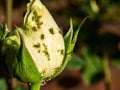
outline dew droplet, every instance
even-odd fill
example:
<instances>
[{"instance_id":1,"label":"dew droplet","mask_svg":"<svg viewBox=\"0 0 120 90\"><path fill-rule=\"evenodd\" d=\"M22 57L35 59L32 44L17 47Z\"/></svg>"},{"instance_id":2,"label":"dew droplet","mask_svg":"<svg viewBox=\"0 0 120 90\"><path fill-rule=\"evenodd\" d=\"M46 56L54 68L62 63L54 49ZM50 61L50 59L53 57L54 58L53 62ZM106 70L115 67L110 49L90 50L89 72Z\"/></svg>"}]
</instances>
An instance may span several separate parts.
<instances>
[{"instance_id":1,"label":"dew droplet","mask_svg":"<svg viewBox=\"0 0 120 90\"><path fill-rule=\"evenodd\" d=\"M42 84L42 86L46 84L48 82L45 81L43 82L42 82L41 86Z\"/></svg>"},{"instance_id":2,"label":"dew droplet","mask_svg":"<svg viewBox=\"0 0 120 90\"><path fill-rule=\"evenodd\" d=\"M31 83L28 83L28 85L31 85Z\"/></svg>"}]
</instances>

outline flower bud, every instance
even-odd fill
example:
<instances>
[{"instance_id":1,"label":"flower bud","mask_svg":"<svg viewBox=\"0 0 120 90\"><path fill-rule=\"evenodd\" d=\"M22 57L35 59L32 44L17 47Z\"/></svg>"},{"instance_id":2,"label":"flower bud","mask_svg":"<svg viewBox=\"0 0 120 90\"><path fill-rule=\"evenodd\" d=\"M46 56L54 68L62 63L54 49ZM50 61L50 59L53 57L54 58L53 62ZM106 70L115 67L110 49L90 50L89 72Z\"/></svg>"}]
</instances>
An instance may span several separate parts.
<instances>
[{"instance_id":1,"label":"flower bud","mask_svg":"<svg viewBox=\"0 0 120 90\"><path fill-rule=\"evenodd\" d=\"M2 51L3 53L6 57L6 61L8 68L9 72L18 79L24 82L31 83L43 82L53 78L61 73L70 59L71 58L71 54L72 52L77 39L77 34L78 36L79 28L74 34L74 38L73 35L72 21L71 23L71 27L67 34L66 33L65 37L62 36L60 28L59 28L50 14L44 5L38 0L30 0L30 4L29 2L27 9L27 12L25 16L23 26L21 27L17 27L13 34L7 38L5 40L3 44Z\"/></svg>"},{"instance_id":2,"label":"flower bud","mask_svg":"<svg viewBox=\"0 0 120 90\"><path fill-rule=\"evenodd\" d=\"M26 79L21 79L21 72L26 76L25 78L29 77L28 79L30 79L30 75L31 73L31 80L35 75L35 80L37 76L38 77L39 77L35 82L38 80L38 82L40 78L45 79L47 79L54 75L54 74L61 66L64 59L65 49L64 40L60 30L55 22L44 5L38 0L34 0L36 1L31 1L29 5L28 6L28 10L25 16L24 23L23 27L17 29L16 31L18 31L20 36L21 45L20 50L22 50L23 51L19 51L21 56L20 61L15 64L15 66L14 71L15 69L14 75L18 76L20 79L20 80L24 80ZM24 61L25 63L25 65L21 65L20 62L21 62ZM26 67L22 69L21 69L22 67ZM25 75L27 74L30 74L27 76ZM32 81L29 82L34 82L34 80ZM30 81L28 80L27 80L25 81ZM25 61L24 59L25 57ZM29 62L29 66L28 64ZM20 67L19 65L20 63ZM30 72L29 70L30 68ZM26 68L28 69L25 69ZM34 72L35 71L37 72ZM26 71L26 74L25 73Z\"/></svg>"}]
</instances>

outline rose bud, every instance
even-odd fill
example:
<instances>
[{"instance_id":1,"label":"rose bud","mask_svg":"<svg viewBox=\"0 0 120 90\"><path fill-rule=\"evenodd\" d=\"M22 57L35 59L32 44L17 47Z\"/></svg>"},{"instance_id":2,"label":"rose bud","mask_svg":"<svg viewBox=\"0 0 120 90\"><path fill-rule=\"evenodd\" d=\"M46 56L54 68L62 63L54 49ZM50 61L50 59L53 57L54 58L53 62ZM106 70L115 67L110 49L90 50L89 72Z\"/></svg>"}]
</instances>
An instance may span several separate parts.
<instances>
[{"instance_id":1,"label":"rose bud","mask_svg":"<svg viewBox=\"0 0 120 90\"><path fill-rule=\"evenodd\" d=\"M63 36L60 29L55 22L53 18L50 14L49 12L43 4L38 0L30 0L30 3L28 4L27 11L24 18L24 22L22 27L17 27L13 34L7 38L6 39L4 42L4 46L2 48L3 53L6 55L6 61L10 74L11 74L19 80L23 82L30 83L31 83L30 88L32 90L39 90L40 86L40 83L47 81L55 77L61 73L70 59L73 51L74 46L76 42L78 33L80 28L84 21L82 23L78 29L74 34L74 37L73 34L72 20L71 22L71 26L67 34L63 37Z\"/></svg>"}]
</instances>

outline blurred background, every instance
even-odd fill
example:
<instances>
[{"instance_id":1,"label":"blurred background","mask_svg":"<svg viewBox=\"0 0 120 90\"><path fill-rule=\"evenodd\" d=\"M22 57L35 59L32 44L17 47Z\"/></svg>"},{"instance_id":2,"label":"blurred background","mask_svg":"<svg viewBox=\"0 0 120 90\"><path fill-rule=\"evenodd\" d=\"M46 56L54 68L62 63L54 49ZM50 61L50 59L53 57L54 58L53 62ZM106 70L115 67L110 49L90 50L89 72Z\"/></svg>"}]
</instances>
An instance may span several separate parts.
<instances>
[{"instance_id":1,"label":"blurred background","mask_svg":"<svg viewBox=\"0 0 120 90\"><path fill-rule=\"evenodd\" d=\"M69 29L70 26L69 21L71 16L72 20L73 18L74 30L78 30L77 29L83 19L88 16L88 18L85 22L83 26L81 27L76 45L73 53L72 58L65 69L60 76L59 76L43 85L41 90L120 90L120 37L120 0L41 0L45 5L48 9L54 18L56 22L63 32L64 36ZM30 1L28 0L0 0L0 24L5 24L7 20L6 16L7 17L11 18L12 22L12 29L14 30L15 26L19 26L22 25L23 21L23 17L26 11L26 4ZM0 61L0 90L11 90L9 79L9 75L8 77L7 72L4 67L3 69L4 64ZM15 80L14 90L27 90L27 85L23 83L17 81L17 85ZM12 1L12 11L11 16L7 16L7 7L8 1Z\"/></svg>"}]
</instances>

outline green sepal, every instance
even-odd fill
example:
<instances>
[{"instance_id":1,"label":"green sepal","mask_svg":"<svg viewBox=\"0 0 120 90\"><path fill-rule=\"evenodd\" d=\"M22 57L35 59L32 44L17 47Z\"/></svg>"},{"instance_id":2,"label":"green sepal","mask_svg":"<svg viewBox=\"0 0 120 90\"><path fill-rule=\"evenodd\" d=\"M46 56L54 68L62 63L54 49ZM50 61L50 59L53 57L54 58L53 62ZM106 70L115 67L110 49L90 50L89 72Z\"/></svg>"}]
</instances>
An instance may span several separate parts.
<instances>
[{"instance_id":1,"label":"green sepal","mask_svg":"<svg viewBox=\"0 0 120 90\"><path fill-rule=\"evenodd\" d=\"M5 59L5 61L7 65L7 70L8 68L9 75L16 77L21 81L29 83L29 82L32 83L40 82L41 81L41 77L40 74L35 66L33 61L26 47L25 46L24 42L18 31L19 30L15 30L14 35L8 37L4 40L2 48L2 53Z\"/></svg>"},{"instance_id":2,"label":"green sepal","mask_svg":"<svg viewBox=\"0 0 120 90\"><path fill-rule=\"evenodd\" d=\"M20 36L21 41L21 45L16 55L16 58L14 64L13 71L13 75L19 79L21 81L29 83L33 83L40 82L41 81L41 77L40 74L35 66L31 56L28 51L26 47L25 48L25 44L22 36Z\"/></svg>"},{"instance_id":3,"label":"green sepal","mask_svg":"<svg viewBox=\"0 0 120 90\"><path fill-rule=\"evenodd\" d=\"M0 25L0 40L3 40L8 36L9 32L9 31L6 24L2 25L4 26Z\"/></svg>"},{"instance_id":4,"label":"green sepal","mask_svg":"<svg viewBox=\"0 0 120 90\"><path fill-rule=\"evenodd\" d=\"M70 28L66 35L64 36L65 46L65 54L62 66L61 67L58 72L56 72L52 78L56 77L58 75L63 71L67 64L68 64L69 60L71 60L72 55L73 51L74 48L76 43L78 34L81 27L84 23L87 18L87 17L84 19L83 20L76 31L75 32L73 35L73 26L72 19L70 19Z\"/></svg>"},{"instance_id":5,"label":"green sepal","mask_svg":"<svg viewBox=\"0 0 120 90\"><path fill-rule=\"evenodd\" d=\"M70 50L70 46L72 42L73 34L73 28L72 19L70 19L70 28L66 35L64 36L65 46L66 51L65 49L66 53L66 54L70 53L72 48Z\"/></svg>"},{"instance_id":6,"label":"green sepal","mask_svg":"<svg viewBox=\"0 0 120 90\"><path fill-rule=\"evenodd\" d=\"M16 36L12 36L4 40L2 47L1 52L3 56L3 58L4 58L8 68L8 70L10 74L11 76L12 74L13 70L12 72L13 64L13 63L15 59L16 55L19 45L16 39L18 38Z\"/></svg>"},{"instance_id":7,"label":"green sepal","mask_svg":"<svg viewBox=\"0 0 120 90\"><path fill-rule=\"evenodd\" d=\"M3 62L4 58L2 54L2 49L1 51L3 44L3 43L6 37L8 36L9 32L6 24L4 25L0 25L0 64L2 60Z\"/></svg>"}]
</instances>

